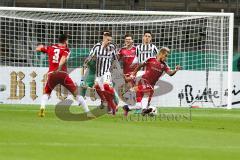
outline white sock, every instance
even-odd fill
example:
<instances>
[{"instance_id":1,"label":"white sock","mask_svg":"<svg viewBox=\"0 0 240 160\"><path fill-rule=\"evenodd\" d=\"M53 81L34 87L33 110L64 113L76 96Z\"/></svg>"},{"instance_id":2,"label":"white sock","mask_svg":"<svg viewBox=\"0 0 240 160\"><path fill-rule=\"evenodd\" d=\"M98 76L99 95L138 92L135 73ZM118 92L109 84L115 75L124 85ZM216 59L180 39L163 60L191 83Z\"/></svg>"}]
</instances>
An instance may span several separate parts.
<instances>
[{"instance_id":1,"label":"white sock","mask_svg":"<svg viewBox=\"0 0 240 160\"><path fill-rule=\"evenodd\" d=\"M47 100L48 102L49 96L48 94L44 94L41 99L41 105L40 109L45 109L46 104Z\"/></svg>"},{"instance_id":2,"label":"white sock","mask_svg":"<svg viewBox=\"0 0 240 160\"><path fill-rule=\"evenodd\" d=\"M141 102L137 102L135 106L136 106L136 109L141 109L142 107L142 103Z\"/></svg>"},{"instance_id":3,"label":"white sock","mask_svg":"<svg viewBox=\"0 0 240 160\"><path fill-rule=\"evenodd\" d=\"M129 109L132 110L138 109L142 109L142 105L141 102L138 102L134 105L132 105L128 104Z\"/></svg>"},{"instance_id":4,"label":"white sock","mask_svg":"<svg viewBox=\"0 0 240 160\"><path fill-rule=\"evenodd\" d=\"M81 96L77 96L77 98L76 99L80 106L81 105L82 106L85 112L89 112L90 111L83 97Z\"/></svg>"},{"instance_id":5,"label":"white sock","mask_svg":"<svg viewBox=\"0 0 240 160\"><path fill-rule=\"evenodd\" d=\"M128 108L131 110L133 110L137 108L135 107L137 106L128 104Z\"/></svg>"}]
</instances>

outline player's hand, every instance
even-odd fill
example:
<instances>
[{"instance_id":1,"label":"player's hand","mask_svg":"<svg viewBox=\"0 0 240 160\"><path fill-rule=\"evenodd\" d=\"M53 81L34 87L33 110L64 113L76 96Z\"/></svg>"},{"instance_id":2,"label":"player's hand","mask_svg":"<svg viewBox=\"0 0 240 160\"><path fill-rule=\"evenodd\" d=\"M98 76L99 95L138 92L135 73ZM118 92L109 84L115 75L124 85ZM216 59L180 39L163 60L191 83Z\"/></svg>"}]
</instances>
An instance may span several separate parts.
<instances>
[{"instance_id":1,"label":"player's hand","mask_svg":"<svg viewBox=\"0 0 240 160\"><path fill-rule=\"evenodd\" d=\"M175 68L177 71L182 69L183 68L179 65L178 64Z\"/></svg>"},{"instance_id":2,"label":"player's hand","mask_svg":"<svg viewBox=\"0 0 240 160\"><path fill-rule=\"evenodd\" d=\"M53 71L53 74L55 74L61 70L61 69L58 68L57 70Z\"/></svg>"},{"instance_id":3,"label":"player's hand","mask_svg":"<svg viewBox=\"0 0 240 160\"><path fill-rule=\"evenodd\" d=\"M39 44L39 46L38 44L35 50L37 51L41 51L41 48L44 48L44 45L43 44Z\"/></svg>"},{"instance_id":4,"label":"player's hand","mask_svg":"<svg viewBox=\"0 0 240 160\"><path fill-rule=\"evenodd\" d=\"M130 77L132 78L136 77L136 72L131 72Z\"/></svg>"},{"instance_id":5,"label":"player's hand","mask_svg":"<svg viewBox=\"0 0 240 160\"><path fill-rule=\"evenodd\" d=\"M84 80L81 80L80 85L81 87L86 88L86 84Z\"/></svg>"}]
</instances>

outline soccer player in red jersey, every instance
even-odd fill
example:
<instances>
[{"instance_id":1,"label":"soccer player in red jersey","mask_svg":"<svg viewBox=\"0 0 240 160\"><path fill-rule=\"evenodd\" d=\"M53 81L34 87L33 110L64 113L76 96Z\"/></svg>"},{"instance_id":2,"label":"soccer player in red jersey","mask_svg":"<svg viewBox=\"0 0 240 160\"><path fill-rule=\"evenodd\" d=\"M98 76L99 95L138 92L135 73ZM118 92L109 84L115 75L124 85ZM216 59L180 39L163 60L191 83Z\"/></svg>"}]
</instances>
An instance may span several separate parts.
<instances>
[{"instance_id":1,"label":"soccer player in red jersey","mask_svg":"<svg viewBox=\"0 0 240 160\"><path fill-rule=\"evenodd\" d=\"M122 86L121 90L124 98L126 98L125 101L128 105L129 109L133 107L131 103L131 102L135 102L135 92L130 91L129 88L133 88L131 87L135 86L135 77L134 79L131 75L134 70L137 66L138 64L138 60L136 54L136 48L133 44L133 36L130 34L126 34L124 37L124 47L121 48L118 54L118 58L121 63L122 61L122 65L124 77L126 83Z\"/></svg>"},{"instance_id":2,"label":"soccer player in red jersey","mask_svg":"<svg viewBox=\"0 0 240 160\"><path fill-rule=\"evenodd\" d=\"M133 40L132 35L128 34L126 34L125 37L125 46L122 48L120 50L118 54L119 58L119 60L123 62L123 72L126 76L130 76L131 72L133 72L136 67L136 65L138 61L137 62L136 52L136 48L133 44Z\"/></svg>"},{"instance_id":3,"label":"soccer player in red jersey","mask_svg":"<svg viewBox=\"0 0 240 160\"><path fill-rule=\"evenodd\" d=\"M38 45L36 49L36 51L45 52L48 56L49 67L48 74L47 82L45 86L44 93L41 100L41 105L39 114L40 118L45 116L45 107L46 103L49 98L52 91L55 87L56 85L60 84L62 85L69 90L77 101L79 105L82 105L84 110L87 114L88 116L92 116L86 103L83 97L78 95L77 94L77 87L69 76L67 72L67 68L66 64L67 60L70 55L70 51L68 47L68 36L64 34L61 34L59 38L59 43L50 46Z\"/></svg>"},{"instance_id":4,"label":"soccer player in red jersey","mask_svg":"<svg viewBox=\"0 0 240 160\"><path fill-rule=\"evenodd\" d=\"M144 93L148 93L148 106L150 106L151 99L154 92L154 86L158 80L163 74L165 71L169 76L173 76L176 72L180 70L181 68L178 64L175 69L176 70L171 70L167 64L166 61L170 51L168 48L164 47L160 49L160 50L156 57L147 59L144 63L140 64L133 72L133 76L136 76L136 74L141 68L146 67L145 72L144 74L138 82L137 86L134 87L134 88L136 92L136 97L137 104L136 102L136 107L142 108L141 102L144 95ZM128 113L128 112L130 109L126 107L125 109L124 107L125 115L129 114ZM148 112L151 110L145 109L147 110L143 110L143 112Z\"/></svg>"}]
</instances>

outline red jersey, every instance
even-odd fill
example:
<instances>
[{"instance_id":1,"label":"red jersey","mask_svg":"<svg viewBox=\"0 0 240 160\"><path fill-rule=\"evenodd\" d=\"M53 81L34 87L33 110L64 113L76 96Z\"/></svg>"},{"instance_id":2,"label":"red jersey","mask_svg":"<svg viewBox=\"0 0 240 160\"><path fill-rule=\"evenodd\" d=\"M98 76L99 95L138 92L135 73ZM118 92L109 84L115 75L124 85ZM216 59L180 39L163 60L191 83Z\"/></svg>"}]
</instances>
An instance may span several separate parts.
<instances>
[{"instance_id":1,"label":"red jersey","mask_svg":"<svg viewBox=\"0 0 240 160\"><path fill-rule=\"evenodd\" d=\"M146 69L144 75L142 76L142 80L143 79L147 80L148 83L153 86L157 82L159 78L164 72L168 72L170 69L168 65L164 62L160 62L155 58L149 58L148 60L143 63L145 63L145 67Z\"/></svg>"},{"instance_id":2,"label":"red jersey","mask_svg":"<svg viewBox=\"0 0 240 160\"><path fill-rule=\"evenodd\" d=\"M133 65L133 62L136 57L136 49L134 46L130 49L125 48L121 48L120 52L119 50L119 56L123 63L123 70L124 74L130 74L128 73L133 72L136 66L137 65Z\"/></svg>"},{"instance_id":3,"label":"red jersey","mask_svg":"<svg viewBox=\"0 0 240 160\"><path fill-rule=\"evenodd\" d=\"M68 58L70 54L70 52L69 48L62 46L57 45L59 44L55 44L50 46L42 48L41 47L41 51L46 53L47 54L48 54L49 70L48 72L51 72L57 70L59 66L60 61L62 57L62 56L66 56ZM67 71L67 67L65 63L62 67L62 71L68 72Z\"/></svg>"}]
</instances>

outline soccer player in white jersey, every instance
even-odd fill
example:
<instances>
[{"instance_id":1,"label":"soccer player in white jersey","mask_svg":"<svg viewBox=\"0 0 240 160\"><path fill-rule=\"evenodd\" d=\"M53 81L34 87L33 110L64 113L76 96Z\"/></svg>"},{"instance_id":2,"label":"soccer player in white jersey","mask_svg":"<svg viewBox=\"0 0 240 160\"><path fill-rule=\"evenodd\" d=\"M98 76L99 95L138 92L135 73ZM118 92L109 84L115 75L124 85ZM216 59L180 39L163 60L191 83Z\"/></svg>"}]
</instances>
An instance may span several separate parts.
<instances>
[{"instance_id":1,"label":"soccer player in white jersey","mask_svg":"<svg viewBox=\"0 0 240 160\"><path fill-rule=\"evenodd\" d=\"M115 44L111 43L112 39L111 33L110 32L106 32L104 33L103 34L103 38L102 42L97 43L91 50L88 59L91 60L94 56L96 59L96 71L95 88L102 101L106 101L110 110L112 110L112 114L115 115L117 106L116 105L113 100L114 98L114 90L112 86L112 80L110 70L113 60L117 59L116 54L116 49Z\"/></svg>"},{"instance_id":2,"label":"soccer player in white jersey","mask_svg":"<svg viewBox=\"0 0 240 160\"><path fill-rule=\"evenodd\" d=\"M157 55L158 51L157 47L153 44L152 43L152 35L150 31L145 31L143 37L142 42L143 40L142 44L138 45L136 48L136 53L138 60L139 63L141 64L145 62L148 58L155 57Z\"/></svg>"},{"instance_id":3,"label":"soccer player in white jersey","mask_svg":"<svg viewBox=\"0 0 240 160\"><path fill-rule=\"evenodd\" d=\"M142 44L139 44L136 48L136 54L138 61L139 65L143 64L144 62L150 58L155 57L157 56L158 51L157 47L153 44L152 43L152 35L151 31L147 30L145 30L142 39ZM140 72L137 73L136 79L137 83L141 77L145 72L146 67L142 67ZM143 108L148 107L145 105L143 105ZM139 106L135 106L138 108L139 108ZM144 102L143 104L145 104Z\"/></svg>"}]
</instances>

